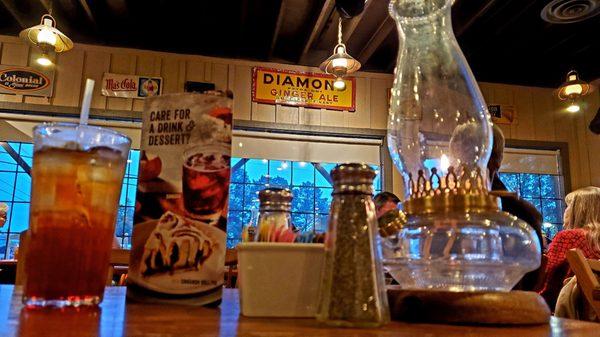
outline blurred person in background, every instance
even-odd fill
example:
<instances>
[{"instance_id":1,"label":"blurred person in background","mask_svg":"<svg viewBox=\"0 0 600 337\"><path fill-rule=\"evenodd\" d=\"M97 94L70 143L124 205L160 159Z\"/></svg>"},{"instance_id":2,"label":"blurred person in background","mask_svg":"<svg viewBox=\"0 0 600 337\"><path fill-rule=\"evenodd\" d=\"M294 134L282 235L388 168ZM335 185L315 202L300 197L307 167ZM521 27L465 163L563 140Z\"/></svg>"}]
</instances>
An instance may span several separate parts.
<instances>
[{"instance_id":1,"label":"blurred person in background","mask_svg":"<svg viewBox=\"0 0 600 337\"><path fill-rule=\"evenodd\" d=\"M565 198L567 207L563 216L564 223L563 230L556 235L549 247L547 255L548 261L545 270L545 276L542 288L539 292L551 308L555 308L557 298L566 278L572 276L566 256L567 251L574 248L578 248L582 250L585 257L589 259L600 259L600 187L589 186L569 193Z\"/></svg>"},{"instance_id":2,"label":"blurred person in background","mask_svg":"<svg viewBox=\"0 0 600 337\"><path fill-rule=\"evenodd\" d=\"M2 228L6 222L7 221L7 217L8 207L6 204L2 203L0 203L0 228Z\"/></svg>"},{"instance_id":3,"label":"blurred person in background","mask_svg":"<svg viewBox=\"0 0 600 337\"><path fill-rule=\"evenodd\" d=\"M544 251L545 244L545 240L542 234L542 217L539 211L530 203L522 198L518 197L516 193L509 192L507 188L501 180L499 176L499 171L502 164L505 145L505 138L502 131L497 125L493 124L493 141L491 154L487 166L492 187L490 191L501 199L501 206L502 210L521 219L534 229L539 240L542 251ZM525 275L514 288L516 290L522 290L531 291L538 288L542 281L542 276L543 266Z\"/></svg>"},{"instance_id":4,"label":"blurred person in background","mask_svg":"<svg viewBox=\"0 0 600 337\"><path fill-rule=\"evenodd\" d=\"M384 214L392 210L397 209L399 204L400 200L396 195L390 192L381 192L374 196L373 200L374 200L376 212L376 215L378 219Z\"/></svg>"}]
</instances>

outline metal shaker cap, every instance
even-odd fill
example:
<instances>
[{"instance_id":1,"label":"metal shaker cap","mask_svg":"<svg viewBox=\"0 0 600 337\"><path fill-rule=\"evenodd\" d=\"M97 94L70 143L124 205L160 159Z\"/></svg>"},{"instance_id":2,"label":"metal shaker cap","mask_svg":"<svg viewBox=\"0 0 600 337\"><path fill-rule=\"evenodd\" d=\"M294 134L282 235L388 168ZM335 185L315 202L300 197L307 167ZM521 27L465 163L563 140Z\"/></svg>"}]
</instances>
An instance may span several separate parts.
<instances>
[{"instance_id":1,"label":"metal shaker cap","mask_svg":"<svg viewBox=\"0 0 600 337\"><path fill-rule=\"evenodd\" d=\"M290 190L281 188L265 188L259 192L259 203L260 201L259 211L281 211L290 212L291 210L292 193Z\"/></svg>"},{"instance_id":2,"label":"metal shaker cap","mask_svg":"<svg viewBox=\"0 0 600 337\"><path fill-rule=\"evenodd\" d=\"M373 180L377 174L375 172L369 165L361 163L348 163L337 165L331 172L332 179L334 184L334 193L354 193L373 194Z\"/></svg>"}]
</instances>

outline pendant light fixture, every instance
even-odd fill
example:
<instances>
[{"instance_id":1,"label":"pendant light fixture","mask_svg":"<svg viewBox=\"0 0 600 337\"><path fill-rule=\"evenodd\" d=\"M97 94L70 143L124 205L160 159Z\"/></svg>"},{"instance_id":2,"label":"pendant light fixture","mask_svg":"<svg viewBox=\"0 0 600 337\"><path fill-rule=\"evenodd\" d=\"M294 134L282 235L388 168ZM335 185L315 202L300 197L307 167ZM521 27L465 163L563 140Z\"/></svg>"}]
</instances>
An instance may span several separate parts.
<instances>
[{"instance_id":1,"label":"pendant light fixture","mask_svg":"<svg viewBox=\"0 0 600 337\"><path fill-rule=\"evenodd\" d=\"M581 80L578 74L575 70L571 70L567 75L566 81L559 87L557 95L560 100L570 101L569 105L566 109L568 112L575 113L580 111L580 107L576 101L579 97L585 96L590 90L590 85L586 82Z\"/></svg>"},{"instance_id":2,"label":"pendant light fixture","mask_svg":"<svg viewBox=\"0 0 600 337\"><path fill-rule=\"evenodd\" d=\"M338 24L338 40L336 45L333 50L333 54L320 65L320 69L327 74L335 76L334 87L337 90L343 91L346 87L344 77L359 70L361 66L360 62L348 54L345 45L342 41L342 19L340 16Z\"/></svg>"},{"instance_id":3,"label":"pendant light fixture","mask_svg":"<svg viewBox=\"0 0 600 337\"><path fill-rule=\"evenodd\" d=\"M53 63L49 56L49 53L54 52L59 53L67 51L73 48L73 44L72 40L56 28L56 20L49 14L43 14L40 24L26 29L20 32L19 36L30 44L40 49L42 53L36 60L37 63L43 66L51 66Z\"/></svg>"}]
</instances>

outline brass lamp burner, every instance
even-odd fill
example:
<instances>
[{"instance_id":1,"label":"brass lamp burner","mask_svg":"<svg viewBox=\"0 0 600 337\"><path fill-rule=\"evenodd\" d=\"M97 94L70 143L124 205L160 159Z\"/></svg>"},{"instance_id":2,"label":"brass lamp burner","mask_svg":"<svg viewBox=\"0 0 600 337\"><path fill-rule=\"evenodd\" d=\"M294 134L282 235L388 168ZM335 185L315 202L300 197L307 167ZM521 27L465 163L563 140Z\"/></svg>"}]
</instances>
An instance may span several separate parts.
<instances>
[{"instance_id":1,"label":"brass lamp burner","mask_svg":"<svg viewBox=\"0 0 600 337\"><path fill-rule=\"evenodd\" d=\"M416 180L409 173L409 180L410 196L404 203L404 210L408 215L461 212L474 212L495 211L499 210L498 198L490 194L483 178L480 168L470 169L467 166L461 165L458 171L452 166L448 167L446 176L440 176L436 168L432 168L430 177L428 179L423 170L419 170Z\"/></svg>"},{"instance_id":2,"label":"brass lamp burner","mask_svg":"<svg viewBox=\"0 0 600 337\"><path fill-rule=\"evenodd\" d=\"M490 193L485 183L480 168L470 169L462 164L458 171L452 166L448 167L446 176L440 175L435 167L431 169L431 174L428 178L423 170L419 170L416 180L409 173L409 182L410 194L407 200L403 202L404 211L395 210L387 213L379 219L379 229L381 237L386 237L396 233L407 223L407 216L418 215L458 213L500 212L497 196Z\"/></svg>"}]
</instances>

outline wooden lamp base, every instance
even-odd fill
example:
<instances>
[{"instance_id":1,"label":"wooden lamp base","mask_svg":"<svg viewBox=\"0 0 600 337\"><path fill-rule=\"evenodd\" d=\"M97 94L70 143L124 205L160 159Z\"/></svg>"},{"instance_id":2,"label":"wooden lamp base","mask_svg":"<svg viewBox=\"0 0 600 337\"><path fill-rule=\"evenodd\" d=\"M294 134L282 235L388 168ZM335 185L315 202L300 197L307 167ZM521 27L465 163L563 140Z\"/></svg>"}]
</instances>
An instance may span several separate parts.
<instances>
[{"instance_id":1,"label":"wooden lamp base","mask_svg":"<svg viewBox=\"0 0 600 337\"><path fill-rule=\"evenodd\" d=\"M410 322L460 324L507 325L517 325L548 324L551 313L544 299L538 293L526 291L461 293L457 292L417 290L403 290L398 286L388 286L388 297L392 319Z\"/></svg>"}]
</instances>

